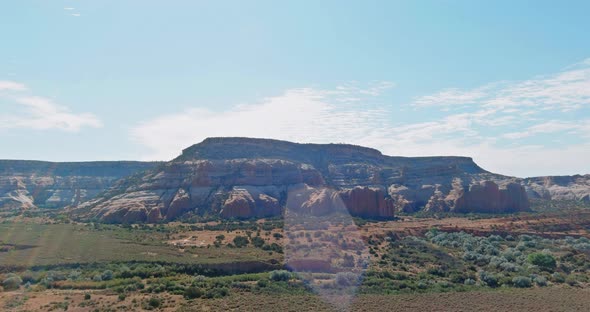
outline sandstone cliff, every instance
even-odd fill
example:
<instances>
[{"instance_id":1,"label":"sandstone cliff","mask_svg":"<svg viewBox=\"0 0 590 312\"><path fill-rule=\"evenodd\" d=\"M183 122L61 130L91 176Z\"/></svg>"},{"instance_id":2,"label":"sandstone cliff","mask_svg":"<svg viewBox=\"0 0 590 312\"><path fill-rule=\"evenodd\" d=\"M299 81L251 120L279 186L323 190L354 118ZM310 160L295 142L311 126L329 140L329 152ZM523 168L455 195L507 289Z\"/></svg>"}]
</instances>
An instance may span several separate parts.
<instances>
[{"instance_id":1,"label":"sandstone cliff","mask_svg":"<svg viewBox=\"0 0 590 312\"><path fill-rule=\"evenodd\" d=\"M552 200L576 200L590 202L590 174L584 175L562 176L554 176L536 177L518 180L524 186L530 198Z\"/></svg>"},{"instance_id":2,"label":"sandstone cliff","mask_svg":"<svg viewBox=\"0 0 590 312\"><path fill-rule=\"evenodd\" d=\"M41 208L62 208L69 205L75 205L92 198L109 187L120 178L154 167L156 163L128 162L99 162L59 163L36 161L10 160L0 160L0 210L15 210Z\"/></svg>"},{"instance_id":3,"label":"sandstone cliff","mask_svg":"<svg viewBox=\"0 0 590 312\"><path fill-rule=\"evenodd\" d=\"M183 150L182 155L142 174L121 180L101 196L81 204L75 212L77 216L111 222L154 222L174 219L188 212L199 214L217 214L226 218L248 218L280 215L285 207L319 216L340 209L347 209L352 215L374 218L392 218L396 210L409 212L425 209L441 211L511 212L529 210L526 192L522 187L502 182L509 178L484 171L468 157L393 157L382 155L378 150L345 144L300 144L276 140L241 138L211 138Z\"/></svg>"}]
</instances>

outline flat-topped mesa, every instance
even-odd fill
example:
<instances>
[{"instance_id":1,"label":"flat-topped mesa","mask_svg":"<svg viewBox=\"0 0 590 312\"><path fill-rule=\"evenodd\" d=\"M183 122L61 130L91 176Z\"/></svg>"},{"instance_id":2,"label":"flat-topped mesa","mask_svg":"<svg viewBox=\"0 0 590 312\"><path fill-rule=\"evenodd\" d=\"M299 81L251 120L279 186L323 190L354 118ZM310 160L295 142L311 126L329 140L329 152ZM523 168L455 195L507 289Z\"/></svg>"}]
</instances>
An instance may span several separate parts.
<instances>
[{"instance_id":1,"label":"flat-topped mesa","mask_svg":"<svg viewBox=\"0 0 590 312\"><path fill-rule=\"evenodd\" d=\"M78 162L55 162L32 160L8 160L0 159L0 176L15 175L25 176L29 175L46 176L86 176L109 177L115 176L122 177L130 175L134 173L154 167L162 162L121 161L100 161Z\"/></svg>"},{"instance_id":2,"label":"flat-topped mesa","mask_svg":"<svg viewBox=\"0 0 590 312\"><path fill-rule=\"evenodd\" d=\"M449 211L455 208L455 201L449 200L460 190L468 191L471 185L489 180L502 181L505 177L485 171L467 157L397 157L387 156L375 149L345 144L303 144L267 139L241 138L209 138L186 149L179 157L144 173L120 181L104 195L80 206L79 215L83 218L97 219L109 222L156 222L175 219L188 212L199 214L216 214L226 218L254 218L280 215L285 207L314 214L324 214L344 206L352 215L371 218L393 218L395 210L414 211L425 209ZM508 212L527 208L525 204L517 206L499 196L498 205L486 210ZM526 197L523 190L511 188L510 198L522 198L520 192ZM486 195L491 192L472 192L475 197ZM469 198L468 203L478 203L476 198Z\"/></svg>"},{"instance_id":3,"label":"flat-topped mesa","mask_svg":"<svg viewBox=\"0 0 590 312\"><path fill-rule=\"evenodd\" d=\"M270 158L283 159L301 162L310 163L320 162L324 159L339 160L355 160L372 161L377 162L382 161L383 156L380 151L370 148L347 144L326 144L296 143L285 141L270 139L231 137L219 137L217 138L208 138L201 142L183 150L182 154L173 161L204 159L230 159L253 158Z\"/></svg>"}]
</instances>

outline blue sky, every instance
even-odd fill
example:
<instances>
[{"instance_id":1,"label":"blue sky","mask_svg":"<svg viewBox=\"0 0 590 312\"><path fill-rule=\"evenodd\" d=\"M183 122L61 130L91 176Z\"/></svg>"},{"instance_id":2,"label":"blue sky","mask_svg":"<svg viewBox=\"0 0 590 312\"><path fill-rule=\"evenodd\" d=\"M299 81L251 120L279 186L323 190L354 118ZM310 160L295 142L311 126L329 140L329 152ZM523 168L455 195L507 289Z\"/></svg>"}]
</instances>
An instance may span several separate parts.
<instances>
[{"instance_id":1,"label":"blue sky","mask_svg":"<svg viewBox=\"0 0 590 312\"><path fill-rule=\"evenodd\" d=\"M178 155L183 148L210 136L250 136L275 138L303 142L344 142L375 147L390 155L464 155L473 157L483 168L503 174L521 176L590 173L590 25L588 1L314 1L153 1L29 0L0 2L0 139L0 158L53 160L57 161L138 159L145 160L166 160Z\"/></svg>"}]
</instances>

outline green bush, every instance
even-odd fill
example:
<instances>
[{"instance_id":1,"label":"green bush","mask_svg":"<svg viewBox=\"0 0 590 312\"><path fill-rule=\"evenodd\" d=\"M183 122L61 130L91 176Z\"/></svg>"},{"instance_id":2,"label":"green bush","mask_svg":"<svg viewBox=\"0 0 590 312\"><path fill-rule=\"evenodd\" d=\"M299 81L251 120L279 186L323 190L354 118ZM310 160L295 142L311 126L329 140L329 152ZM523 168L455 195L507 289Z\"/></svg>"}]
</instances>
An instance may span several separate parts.
<instances>
[{"instance_id":1,"label":"green bush","mask_svg":"<svg viewBox=\"0 0 590 312\"><path fill-rule=\"evenodd\" d=\"M529 263L533 264L545 269L554 269L556 266L556 262L555 258L551 255L546 253L532 253L528 255L527 260Z\"/></svg>"},{"instance_id":2,"label":"green bush","mask_svg":"<svg viewBox=\"0 0 590 312\"><path fill-rule=\"evenodd\" d=\"M192 286L187 288L186 288L184 292L184 297L187 299L192 299L199 298L203 296L203 292L200 288Z\"/></svg>"},{"instance_id":3,"label":"green bush","mask_svg":"<svg viewBox=\"0 0 590 312\"><path fill-rule=\"evenodd\" d=\"M262 279L257 281L257 285L258 287L263 288L268 286L268 280L264 279Z\"/></svg>"},{"instance_id":4,"label":"green bush","mask_svg":"<svg viewBox=\"0 0 590 312\"><path fill-rule=\"evenodd\" d=\"M289 271L283 270L275 270L270 273L270 279L274 281L288 281L291 279L292 275Z\"/></svg>"},{"instance_id":5,"label":"green bush","mask_svg":"<svg viewBox=\"0 0 590 312\"><path fill-rule=\"evenodd\" d=\"M84 296L84 300L90 300L91 298L91 294L89 293L85 293Z\"/></svg>"},{"instance_id":6,"label":"green bush","mask_svg":"<svg viewBox=\"0 0 590 312\"><path fill-rule=\"evenodd\" d=\"M160 307L161 303L161 300L159 298L153 297L149 299L148 304L149 306L153 308L157 308Z\"/></svg>"},{"instance_id":7,"label":"green bush","mask_svg":"<svg viewBox=\"0 0 590 312\"><path fill-rule=\"evenodd\" d=\"M209 299L214 298L221 298L226 296L229 295L229 289L224 287L220 287L222 288L214 288L209 290L205 293L205 297Z\"/></svg>"}]
</instances>

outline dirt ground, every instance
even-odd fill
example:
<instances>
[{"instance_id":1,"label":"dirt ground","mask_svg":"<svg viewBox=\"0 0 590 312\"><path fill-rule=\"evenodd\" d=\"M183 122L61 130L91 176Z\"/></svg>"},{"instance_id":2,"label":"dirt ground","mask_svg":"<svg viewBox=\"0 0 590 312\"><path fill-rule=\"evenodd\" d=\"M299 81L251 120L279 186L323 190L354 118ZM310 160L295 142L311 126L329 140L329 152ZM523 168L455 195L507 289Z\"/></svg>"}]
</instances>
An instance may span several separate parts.
<instances>
[{"instance_id":1,"label":"dirt ground","mask_svg":"<svg viewBox=\"0 0 590 312\"><path fill-rule=\"evenodd\" d=\"M78 311L82 312L93 311L131 311L137 311L144 310L141 305L148 306L147 301L150 297L137 293L130 294L122 300L115 292L103 290L96 291L68 290L47 290L43 291L35 292L16 291L0 293L0 311ZM184 299L180 296L165 294L157 296L162 302L158 311L176 311L179 305ZM85 294L90 294L90 299L85 299Z\"/></svg>"},{"instance_id":2,"label":"dirt ground","mask_svg":"<svg viewBox=\"0 0 590 312\"><path fill-rule=\"evenodd\" d=\"M578 212L571 214L549 214L519 215L493 218L473 219L465 217L453 217L437 219L435 218L418 218L409 216L403 217L400 220L394 221L371 223L363 226L363 231L376 234L391 231L403 235L420 235L429 229L434 227L444 231L463 231L478 235L488 235L498 233L508 233L514 235L526 234L533 235L537 235L549 238L562 238L566 236L583 237L590 237L590 211L586 212Z\"/></svg>"},{"instance_id":3,"label":"dirt ground","mask_svg":"<svg viewBox=\"0 0 590 312\"><path fill-rule=\"evenodd\" d=\"M322 311L464 311L529 311L533 312L554 311L590 311L590 290L570 288L538 288L534 289L516 289L474 292L434 293L403 295L360 295L352 299L351 304L335 308L325 302L336 300L332 298L322 298L316 295L267 295L247 293L237 293L222 299L201 299L186 301L181 296L161 295L162 306L155 311ZM65 303L67 303L67 311L144 311L148 298L141 294L131 295L120 301L116 293L106 291L69 291L48 290L40 292L8 292L0 293L0 311L65 311ZM91 293L91 299L84 300L84 293Z\"/></svg>"},{"instance_id":4,"label":"dirt ground","mask_svg":"<svg viewBox=\"0 0 590 312\"><path fill-rule=\"evenodd\" d=\"M505 290L484 292L447 293L436 293L405 295L361 295L354 299L351 305L345 307L335 308L329 305L321 298L317 296L290 295L279 297L274 297L270 295L260 295L244 294L232 296L224 299L204 301L198 300L188 304L180 311L291 311L295 312L308 311L414 311L452 311L456 312L465 311L490 311L505 312L520 311L526 312L563 311L590 311L590 291L579 289L565 289L554 288L550 289Z\"/></svg>"}]
</instances>

